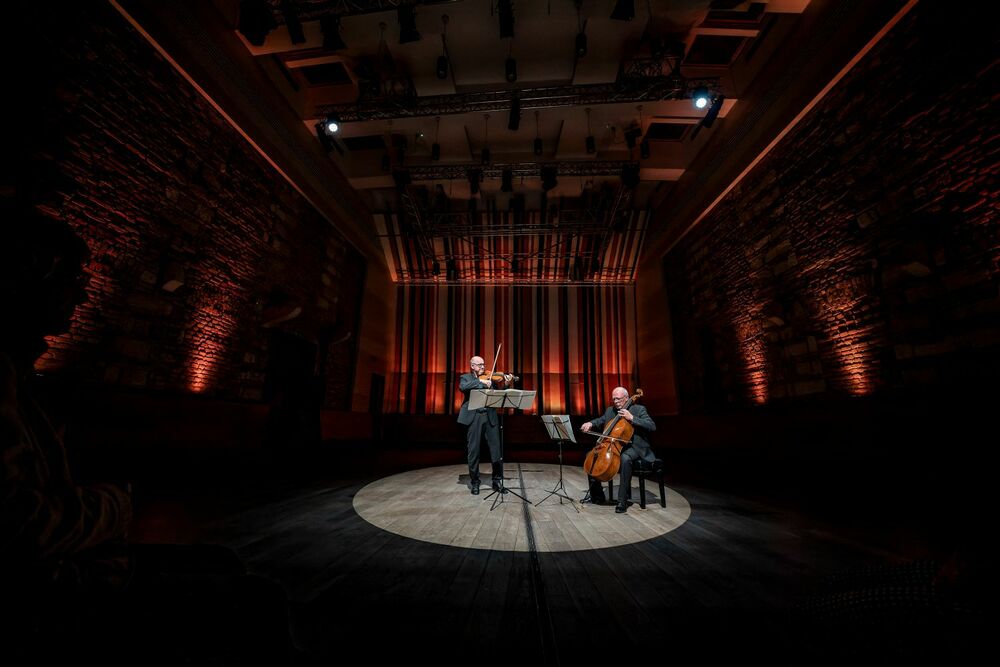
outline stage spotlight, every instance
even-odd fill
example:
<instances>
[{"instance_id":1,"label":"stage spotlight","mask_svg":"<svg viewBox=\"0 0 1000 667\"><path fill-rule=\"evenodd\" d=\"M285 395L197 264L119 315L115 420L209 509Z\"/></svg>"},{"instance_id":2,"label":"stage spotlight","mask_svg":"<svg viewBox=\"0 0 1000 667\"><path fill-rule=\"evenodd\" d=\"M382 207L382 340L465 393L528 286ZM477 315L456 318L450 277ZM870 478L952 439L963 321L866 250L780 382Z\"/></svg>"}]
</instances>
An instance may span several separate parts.
<instances>
[{"instance_id":1,"label":"stage spotlight","mask_svg":"<svg viewBox=\"0 0 1000 667\"><path fill-rule=\"evenodd\" d=\"M448 259L446 263L446 274L447 280L452 281L457 281L459 277L459 274L457 265L456 260L452 259Z\"/></svg>"},{"instance_id":2,"label":"stage spotlight","mask_svg":"<svg viewBox=\"0 0 1000 667\"><path fill-rule=\"evenodd\" d=\"M448 78L448 58L444 55L442 55L437 58L436 63L436 72L437 78L442 80Z\"/></svg>"},{"instance_id":3,"label":"stage spotlight","mask_svg":"<svg viewBox=\"0 0 1000 667\"><path fill-rule=\"evenodd\" d=\"M709 103L709 94L707 89L703 87L699 87L694 90L692 94L692 98L696 108L701 109L706 107Z\"/></svg>"},{"instance_id":4,"label":"stage spotlight","mask_svg":"<svg viewBox=\"0 0 1000 667\"><path fill-rule=\"evenodd\" d=\"M272 14L270 4L265 0L241 0L240 5L238 27L239 32L244 35L248 42L255 46L263 46L268 33L277 27L277 22Z\"/></svg>"},{"instance_id":5,"label":"stage spotlight","mask_svg":"<svg viewBox=\"0 0 1000 667\"><path fill-rule=\"evenodd\" d=\"M327 14L320 18L320 25L323 36L323 49L333 51L346 49L347 47L340 34L341 24L341 17L336 15Z\"/></svg>"},{"instance_id":6,"label":"stage spotlight","mask_svg":"<svg viewBox=\"0 0 1000 667\"><path fill-rule=\"evenodd\" d=\"M511 83L516 82L517 78L517 67L516 60L512 57L508 57L505 62L505 77L507 81Z\"/></svg>"},{"instance_id":7,"label":"stage spotlight","mask_svg":"<svg viewBox=\"0 0 1000 667\"><path fill-rule=\"evenodd\" d=\"M512 178L513 176L511 168L504 168L501 173L501 192L513 192Z\"/></svg>"},{"instance_id":8,"label":"stage spotlight","mask_svg":"<svg viewBox=\"0 0 1000 667\"><path fill-rule=\"evenodd\" d=\"M436 142L432 144L431 153L431 158L434 162L440 160L441 150L440 144Z\"/></svg>"},{"instance_id":9,"label":"stage spotlight","mask_svg":"<svg viewBox=\"0 0 1000 667\"><path fill-rule=\"evenodd\" d=\"M391 166L390 156L387 152L383 154L381 161L381 167L382 171L389 171Z\"/></svg>"},{"instance_id":10,"label":"stage spotlight","mask_svg":"<svg viewBox=\"0 0 1000 667\"><path fill-rule=\"evenodd\" d=\"M481 165L488 166L491 162L491 152L488 147L484 147L481 152Z\"/></svg>"},{"instance_id":11,"label":"stage spotlight","mask_svg":"<svg viewBox=\"0 0 1000 667\"><path fill-rule=\"evenodd\" d=\"M558 185L557 176L557 169L553 166L543 166L540 171L541 183L541 187L546 192L554 188Z\"/></svg>"},{"instance_id":12,"label":"stage spotlight","mask_svg":"<svg viewBox=\"0 0 1000 667\"><path fill-rule=\"evenodd\" d=\"M631 21L635 16L635 5L634 0L617 0L616 4L610 17L612 20L627 21Z\"/></svg>"},{"instance_id":13,"label":"stage spotlight","mask_svg":"<svg viewBox=\"0 0 1000 667\"><path fill-rule=\"evenodd\" d=\"M336 134L340 131L341 127L339 118L333 115L328 115L326 119L323 123L324 130L330 135Z\"/></svg>"},{"instance_id":14,"label":"stage spotlight","mask_svg":"<svg viewBox=\"0 0 1000 667\"><path fill-rule=\"evenodd\" d=\"M583 272L584 261L581 256L576 256L573 266L571 275L571 279L575 282L581 282L583 279L584 270Z\"/></svg>"},{"instance_id":15,"label":"stage spotlight","mask_svg":"<svg viewBox=\"0 0 1000 667\"><path fill-rule=\"evenodd\" d=\"M648 139L644 138L640 143L640 154L642 159L649 159L651 154L651 150L650 143Z\"/></svg>"},{"instance_id":16,"label":"stage spotlight","mask_svg":"<svg viewBox=\"0 0 1000 667\"><path fill-rule=\"evenodd\" d=\"M511 131L517 131L519 127L521 113L520 110L520 104L519 97L515 91L511 96L511 100L508 121L508 129Z\"/></svg>"},{"instance_id":17,"label":"stage spotlight","mask_svg":"<svg viewBox=\"0 0 1000 667\"><path fill-rule=\"evenodd\" d=\"M421 40L421 35L416 27L414 6L407 6L397 8L397 16L400 30L399 39L399 43L402 44Z\"/></svg>"},{"instance_id":18,"label":"stage spotlight","mask_svg":"<svg viewBox=\"0 0 1000 667\"><path fill-rule=\"evenodd\" d=\"M713 124L718 116L724 101L725 96L721 94L715 97L705 116L701 121L701 125L706 128L710 128Z\"/></svg>"},{"instance_id":19,"label":"stage spotlight","mask_svg":"<svg viewBox=\"0 0 1000 667\"><path fill-rule=\"evenodd\" d=\"M587 53L587 36L583 31L577 34L575 41L575 49L577 57L584 57Z\"/></svg>"},{"instance_id":20,"label":"stage spotlight","mask_svg":"<svg viewBox=\"0 0 1000 667\"><path fill-rule=\"evenodd\" d=\"M543 143L541 137L537 137L533 142L533 152L535 156L541 156L543 152Z\"/></svg>"},{"instance_id":21,"label":"stage spotlight","mask_svg":"<svg viewBox=\"0 0 1000 667\"><path fill-rule=\"evenodd\" d=\"M498 7L500 34L500 39L510 38L514 37L514 19L513 4L512 0L499 0Z\"/></svg>"},{"instance_id":22,"label":"stage spotlight","mask_svg":"<svg viewBox=\"0 0 1000 667\"><path fill-rule=\"evenodd\" d=\"M434 277L438 277L441 272L441 268L440 264L436 259L432 263L431 272Z\"/></svg>"},{"instance_id":23,"label":"stage spotlight","mask_svg":"<svg viewBox=\"0 0 1000 667\"><path fill-rule=\"evenodd\" d=\"M592 154L596 153L596 142L595 137L591 135L586 137L585 142L586 151L588 154Z\"/></svg>"}]
</instances>

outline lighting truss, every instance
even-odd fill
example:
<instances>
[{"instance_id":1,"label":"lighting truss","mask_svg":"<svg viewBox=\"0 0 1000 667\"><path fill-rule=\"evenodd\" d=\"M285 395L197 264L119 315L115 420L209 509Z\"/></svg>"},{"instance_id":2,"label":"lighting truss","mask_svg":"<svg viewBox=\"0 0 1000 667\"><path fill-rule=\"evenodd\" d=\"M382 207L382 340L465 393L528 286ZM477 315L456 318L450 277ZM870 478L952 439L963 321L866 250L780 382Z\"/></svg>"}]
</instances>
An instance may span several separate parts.
<instances>
[{"instance_id":1,"label":"lighting truss","mask_svg":"<svg viewBox=\"0 0 1000 667\"><path fill-rule=\"evenodd\" d=\"M481 170L484 179L500 179L505 169L510 169L514 178L537 178L541 167L555 167L559 177L568 176L590 177L620 175L624 165L631 164L631 161L613 160L582 160L581 161L543 162L494 163L490 165L476 165L476 169ZM464 180L470 167L466 164L432 164L428 165L406 167L412 181Z\"/></svg>"},{"instance_id":2,"label":"lighting truss","mask_svg":"<svg viewBox=\"0 0 1000 667\"><path fill-rule=\"evenodd\" d=\"M684 99L691 87L719 88L719 78L685 79L669 76L622 76L618 82L610 84L571 85L524 89L519 91L521 111L568 106L592 106L608 104ZM333 113L338 114L344 122L352 122L471 113L506 112L510 106L510 90L496 90L460 94L419 97L412 95L395 96L378 99L361 99L352 104L316 106L315 117L321 118Z\"/></svg>"}]
</instances>

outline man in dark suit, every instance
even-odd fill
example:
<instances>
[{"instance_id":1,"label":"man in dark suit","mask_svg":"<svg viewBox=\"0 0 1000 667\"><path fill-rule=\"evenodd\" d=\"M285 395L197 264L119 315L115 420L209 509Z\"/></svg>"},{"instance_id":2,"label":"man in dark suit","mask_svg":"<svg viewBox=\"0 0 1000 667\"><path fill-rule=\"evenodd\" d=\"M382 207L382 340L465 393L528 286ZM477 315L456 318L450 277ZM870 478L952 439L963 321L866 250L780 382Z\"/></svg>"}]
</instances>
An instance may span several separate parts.
<instances>
[{"instance_id":1,"label":"man in dark suit","mask_svg":"<svg viewBox=\"0 0 1000 667\"><path fill-rule=\"evenodd\" d=\"M627 390L620 386L612 391L612 404L601 417L585 423L581 427L582 431L587 432L594 428L600 429L617 416L625 419L633 425L634 431L633 438L624 448L621 453L620 475L616 513L625 513L629 504L627 499L631 481L633 463L637 458L652 463L655 459L646 436L657 428L642 405L635 404L626 409L629 398Z\"/></svg>"},{"instance_id":2,"label":"man in dark suit","mask_svg":"<svg viewBox=\"0 0 1000 667\"><path fill-rule=\"evenodd\" d=\"M492 388L491 380L480 380L479 376L485 372L485 362L480 356L473 356L470 360L470 372L461 376L459 388L465 394L457 422L467 427L467 449L471 491L472 495L478 495L480 486L479 465L481 440L484 434L490 449L492 468L492 489L499 490L503 475L502 456L499 433L497 411L493 408L481 408L473 411L468 408L471 390Z\"/></svg>"}]
</instances>

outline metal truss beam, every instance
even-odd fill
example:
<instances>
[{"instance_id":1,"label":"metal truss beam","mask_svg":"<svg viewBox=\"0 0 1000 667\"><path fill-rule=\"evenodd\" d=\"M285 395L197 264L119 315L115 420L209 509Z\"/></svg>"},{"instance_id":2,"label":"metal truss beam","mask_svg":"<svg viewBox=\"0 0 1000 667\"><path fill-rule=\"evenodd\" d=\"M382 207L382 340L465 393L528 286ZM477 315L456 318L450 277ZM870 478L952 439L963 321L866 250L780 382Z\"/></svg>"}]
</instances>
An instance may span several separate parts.
<instances>
[{"instance_id":1,"label":"metal truss beam","mask_svg":"<svg viewBox=\"0 0 1000 667\"><path fill-rule=\"evenodd\" d=\"M622 160L585 160L579 161L498 163L486 166L473 164L456 165L433 164L407 167L403 170L408 172L412 181L424 181L458 179L465 179L475 172L480 172L483 178L500 179L504 170L511 169L513 178L538 178L541 167L554 167L557 171L557 177L566 176L583 176L581 177L621 175L622 167L635 162Z\"/></svg>"},{"instance_id":2,"label":"metal truss beam","mask_svg":"<svg viewBox=\"0 0 1000 667\"><path fill-rule=\"evenodd\" d=\"M684 99L692 89L699 87L719 88L718 78L694 79L682 79L670 76L658 76L627 79L611 84L570 85L516 90L500 90L421 97L408 96L361 100L354 104L317 106L315 114L316 119L334 115L344 122L355 122L470 113L509 111L512 93L517 93L522 111L568 106L585 106Z\"/></svg>"}]
</instances>

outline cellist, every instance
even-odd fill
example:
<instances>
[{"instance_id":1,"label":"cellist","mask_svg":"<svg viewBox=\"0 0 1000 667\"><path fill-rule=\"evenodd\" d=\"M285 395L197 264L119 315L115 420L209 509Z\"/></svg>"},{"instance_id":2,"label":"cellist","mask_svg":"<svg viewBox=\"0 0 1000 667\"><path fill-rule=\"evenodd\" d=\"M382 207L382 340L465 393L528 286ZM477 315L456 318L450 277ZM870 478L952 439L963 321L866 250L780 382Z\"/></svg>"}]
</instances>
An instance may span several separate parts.
<instances>
[{"instance_id":1,"label":"cellist","mask_svg":"<svg viewBox=\"0 0 1000 667\"><path fill-rule=\"evenodd\" d=\"M582 425L580 430L587 432L595 428L600 429L617 416L626 420L632 424L634 431L632 440L624 446L620 458L619 483L616 513L625 513L629 504L628 495L631 483L633 461L640 458L651 463L656 460L647 439L647 433L655 431L656 426L643 405L635 404L626 409L630 393L623 387L617 387L611 392L612 406L608 407L602 416ZM603 498L603 491L599 482L591 481L591 499L596 502L600 499L593 494L597 493Z\"/></svg>"}]
</instances>

